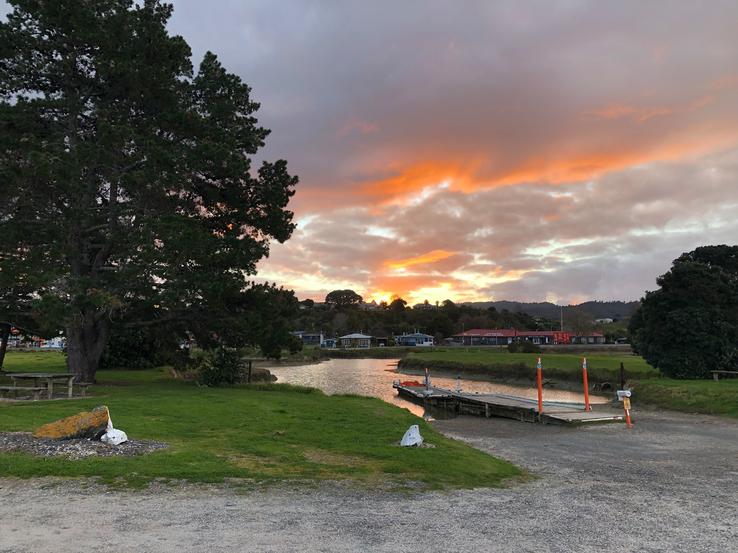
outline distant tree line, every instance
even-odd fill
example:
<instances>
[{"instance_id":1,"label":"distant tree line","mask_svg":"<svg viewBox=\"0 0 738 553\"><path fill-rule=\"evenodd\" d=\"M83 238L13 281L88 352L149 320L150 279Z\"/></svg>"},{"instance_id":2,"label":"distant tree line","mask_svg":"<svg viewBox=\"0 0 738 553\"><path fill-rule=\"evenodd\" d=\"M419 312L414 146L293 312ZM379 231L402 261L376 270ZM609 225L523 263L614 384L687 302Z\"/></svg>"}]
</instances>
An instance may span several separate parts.
<instances>
[{"instance_id":1,"label":"distant tree line","mask_svg":"<svg viewBox=\"0 0 738 553\"><path fill-rule=\"evenodd\" d=\"M440 340L472 328L515 328L525 330L550 329L559 323L542 319L536 319L522 312L499 311L495 308L481 309L446 300L437 305L427 303L411 308L403 298L396 298L389 303L384 302L370 308L363 304L361 296L352 290L336 290L327 295L325 303L319 304L311 300L301 301L301 308L291 323L295 330L319 331L336 336L357 331L362 331L373 336L386 336L410 333L416 330L433 336Z\"/></svg>"}]
</instances>

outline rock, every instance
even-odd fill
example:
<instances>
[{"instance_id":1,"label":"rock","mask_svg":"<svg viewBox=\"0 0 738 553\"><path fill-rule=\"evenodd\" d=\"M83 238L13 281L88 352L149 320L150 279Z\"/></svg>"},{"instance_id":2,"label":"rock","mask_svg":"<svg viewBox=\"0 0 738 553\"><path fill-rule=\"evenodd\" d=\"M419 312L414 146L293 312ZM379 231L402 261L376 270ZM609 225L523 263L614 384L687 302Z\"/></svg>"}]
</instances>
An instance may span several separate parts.
<instances>
[{"instance_id":1,"label":"rock","mask_svg":"<svg viewBox=\"0 0 738 553\"><path fill-rule=\"evenodd\" d=\"M273 382L277 381L277 377L271 373L268 369L263 368L259 368L253 367L251 375L251 383L264 382Z\"/></svg>"},{"instance_id":2,"label":"rock","mask_svg":"<svg viewBox=\"0 0 738 553\"><path fill-rule=\"evenodd\" d=\"M106 431L109 418L109 412L107 406L99 406L89 412L82 412L72 416L52 422L42 426L35 431L33 435L37 438L62 439L83 438L93 438Z\"/></svg>"}]
</instances>

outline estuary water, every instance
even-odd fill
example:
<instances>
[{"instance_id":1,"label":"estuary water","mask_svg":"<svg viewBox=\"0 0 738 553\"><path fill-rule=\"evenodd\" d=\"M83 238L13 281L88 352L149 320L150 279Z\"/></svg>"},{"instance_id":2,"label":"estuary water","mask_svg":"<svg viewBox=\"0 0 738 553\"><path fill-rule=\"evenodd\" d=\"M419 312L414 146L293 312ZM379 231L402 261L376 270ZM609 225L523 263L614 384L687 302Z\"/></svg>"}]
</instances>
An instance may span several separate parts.
<instances>
[{"instance_id":1,"label":"estuary water","mask_svg":"<svg viewBox=\"0 0 738 553\"><path fill-rule=\"evenodd\" d=\"M269 369L277 378L279 382L318 388L328 394L352 394L375 397L390 403L407 409L417 416L428 418L443 418L445 414L436 410L426 411L424 407L399 396L392 386L394 379L423 381L421 376L403 374L396 372L397 359L331 359L320 363L294 366L270 367ZM531 387L523 387L477 380L472 380L461 378L460 383L462 391L476 392L499 393L531 398L537 398L536 388ZM545 388L544 399L565 402L584 403L583 394L574 392ZM431 373L431 381L433 385L444 388L455 389L458 381L454 378L435 376ZM590 395L590 402L595 403L604 403L609 400L603 397Z\"/></svg>"}]
</instances>

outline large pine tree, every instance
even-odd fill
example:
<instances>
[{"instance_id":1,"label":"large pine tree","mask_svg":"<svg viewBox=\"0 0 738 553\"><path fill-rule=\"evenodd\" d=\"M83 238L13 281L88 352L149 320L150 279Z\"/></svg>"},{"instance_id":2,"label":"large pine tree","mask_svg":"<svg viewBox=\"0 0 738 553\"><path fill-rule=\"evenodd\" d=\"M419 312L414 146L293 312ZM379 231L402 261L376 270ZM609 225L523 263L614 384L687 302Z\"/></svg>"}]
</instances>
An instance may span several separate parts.
<instances>
[{"instance_id":1,"label":"large pine tree","mask_svg":"<svg viewBox=\"0 0 738 553\"><path fill-rule=\"evenodd\" d=\"M93 380L113 322L125 319L126 323L147 325L168 321L185 321L208 338L227 337L235 326L216 326L236 310L254 316L255 301L274 289L249 290L247 275L254 274L256 262L268 253L269 240L285 241L293 231L292 214L286 207L297 182L282 160L252 170L250 159L264 143L269 131L258 126L249 87L222 67L214 54L207 53L195 74L190 61L191 51L182 37L169 35L165 27L173 8L156 0L10 0L13 10L0 30L0 321L32 317L38 327L64 329L67 339L69 368L83 380Z\"/></svg>"}]
</instances>

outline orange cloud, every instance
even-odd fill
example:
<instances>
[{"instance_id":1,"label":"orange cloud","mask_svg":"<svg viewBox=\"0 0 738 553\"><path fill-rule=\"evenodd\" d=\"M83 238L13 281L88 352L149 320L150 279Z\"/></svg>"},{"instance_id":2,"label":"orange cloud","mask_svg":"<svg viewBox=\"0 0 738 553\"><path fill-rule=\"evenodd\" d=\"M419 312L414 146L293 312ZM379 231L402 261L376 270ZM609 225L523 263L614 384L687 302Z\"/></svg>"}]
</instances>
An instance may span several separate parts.
<instances>
[{"instance_id":1,"label":"orange cloud","mask_svg":"<svg viewBox=\"0 0 738 553\"><path fill-rule=\"evenodd\" d=\"M698 132L689 140L682 142L675 142L651 149L625 149L621 151L597 152L587 155L568 157L557 160L532 160L494 180L492 185L510 185L528 182L542 182L552 184L572 183L585 181L600 176L604 173L655 162L673 161L700 155L729 146L738 140L738 130L722 133L717 132L708 136L701 136Z\"/></svg>"},{"instance_id":2,"label":"orange cloud","mask_svg":"<svg viewBox=\"0 0 738 553\"><path fill-rule=\"evenodd\" d=\"M385 198L401 195L446 183L452 183L454 188L464 187L464 183L472 180L479 163L471 156L469 161L465 164L446 162L427 161L396 169L393 175L385 178L379 179L363 185L358 188L358 192L363 195Z\"/></svg>"},{"instance_id":3,"label":"orange cloud","mask_svg":"<svg viewBox=\"0 0 738 553\"><path fill-rule=\"evenodd\" d=\"M432 263L448 258L456 254L447 250L438 250L434 250L418 256L394 261L385 261L385 265L391 269L397 270L406 268L417 265Z\"/></svg>"}]
</instances>

